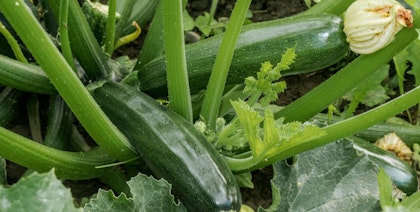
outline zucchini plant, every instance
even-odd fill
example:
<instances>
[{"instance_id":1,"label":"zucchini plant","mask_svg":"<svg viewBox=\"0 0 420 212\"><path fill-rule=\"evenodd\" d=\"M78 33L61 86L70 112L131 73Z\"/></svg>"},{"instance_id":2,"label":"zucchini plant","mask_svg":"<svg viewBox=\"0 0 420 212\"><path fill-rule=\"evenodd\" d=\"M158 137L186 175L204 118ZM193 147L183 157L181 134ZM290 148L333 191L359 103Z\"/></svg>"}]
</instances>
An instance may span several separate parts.
<instances>
[{"instance_id":1,"label":"zucchini plant","mask_svg":"<svg viewBox=\"0 0 420 212\"><path fill-rule=\"evenodd\" d=\"M98 179L112 190L99 190L82 209L75 207L68 198L62 207L31 203L41 210L100 211L105 204L111 211L174 211L239 211L249 208L243 200L240 187L252 187L251 172L272 165L276 168L272 181L273 203L268 211L289 210L324 204L315 202L298 205L299 199L292 204L281 197L299 198L300 190L324 185L311 185L299 178L305 163L299 161L285 168L281 163L291 158L314 158L308 155L317 147L330 148L333 142L347 140L333 149L338 154L350 151L340 166L340 176L349 176L352 170L374 172L371 161L385 171L399 189L414 198L417 191L417 176L413 169L388 153L378 150L363 139L376 140L372 132L385 136L390 129L398 131L410 146L415 143L419 131L417 126L406 127L382 124L388 119L418 103L420 88L416 87L375 108L349 118L333 118L333 124L327 124L322 111L390 61L418 38L419 15L413 12L412 28L404 28L374 53L347 57L350 51L345 26L341 16L354 0L324 0L300 14L280 19L243 25L252 0L237 1L227 24L225 32L189 45L184 44L182 14L189 1L173 0L119 1L111 0L105 5L93 1L51 0L29 1L16 0L0 2L2 40L0 46L0 125L0 156L28 169L28 175L10 188L3 188L1 209L18 207L23 204L13 198L14 192L41 178L55 186L60 194L69 195L58 180L78 180ZM284 76L315 74L326 70L344 59L351 60L318 86L283 108L271 105L281 92L288 91ZM138 37L142 28L147 28L148 32L137 58L118 57L114 50ZM32 138L10 130L16 121L28 120ZM52 191L39 191L35 196L53 197ZM373 208L379 204L379 197L371 195ZM362 168L346 169L359 163ZM294 182L289 187L281 182ZM356 30L356 41L361 32ZM329 161L320 161L315 167ZM48 173L40 175L32 171ZM360 152L367 156L361 159ZM23 192L37 192L30 189ZM28 114L20 113L26 109Z\"/></svg>"}]
</instances>

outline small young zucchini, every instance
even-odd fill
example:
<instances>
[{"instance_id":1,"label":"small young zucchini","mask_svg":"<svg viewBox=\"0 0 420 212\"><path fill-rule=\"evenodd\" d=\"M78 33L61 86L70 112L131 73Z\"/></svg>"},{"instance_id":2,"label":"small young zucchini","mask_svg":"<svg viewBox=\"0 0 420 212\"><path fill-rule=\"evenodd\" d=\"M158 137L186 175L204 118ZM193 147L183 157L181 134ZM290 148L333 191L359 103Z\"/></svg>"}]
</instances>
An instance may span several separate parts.
<instances>
[{"instance_id":1,"label":"small young zucchini","mask_svg":"<svg viewBox=\"0 0 420 212\"><path fill-rule=\"evenodd\" d=\"M195 127L180 116L166 107L159 105L154 99L132 87L112 82L108 82L92 91L92 95L107 115L113 122L128 138L141 156L156 175L165 179L173 185L175 195L179 198L189 211L239 211L241 204L240 192L235 179L229 168L215 149Z\"/></svg>"},{"instance_id":2,"label":"small young zucchini","mask_svg":"<svg viewBox=\"0 0 420 212\"><path fill-rule=\"evenodd\" d=\"M347 54L349 50L345 35L342 30L342 20L336 16L325 14L310 15L312 14L291 17L270 21L251 24L244 26L238 40L226 84L229 85L243 83L245 78L249 76L254 76L259 69L261 63L267 61L276 64L281 58L281 54L288 48L296 46L296 60L289 70L282 72L283 76L320 70L337 62ZM186 46L186 56L190 87L191 91L194 92L206 88L207 84L223 35L218 35ZM137 64L136 67L140 67L144 65L139 71L140 86L142 91L154 96L163 96L167 94L166 83L166 76L165 57L164 55L153 60L146 64Z\"/></svg>"}]
</instances>

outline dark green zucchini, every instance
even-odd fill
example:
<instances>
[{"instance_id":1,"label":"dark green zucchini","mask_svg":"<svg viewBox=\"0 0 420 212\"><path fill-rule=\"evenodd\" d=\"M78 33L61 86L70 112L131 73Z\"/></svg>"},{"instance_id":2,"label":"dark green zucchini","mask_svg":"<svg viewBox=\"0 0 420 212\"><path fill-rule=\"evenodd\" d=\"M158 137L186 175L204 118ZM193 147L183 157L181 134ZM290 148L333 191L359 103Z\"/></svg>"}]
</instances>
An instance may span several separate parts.
<instances>
[{"instance_id":1,"label":"dark green zucchini","mask_svg":"<svg viewBox=\"0 0 420 212\"><path fill-rule=\"evenodd\" d=\"M269 61L273 64L277 63L281 59L281 55L286 49L296 45L296 60L289 70L282 72L283 76L314 71L320 70L337 62L347 54L349 49L345 35L342 30L342 20L336 16L324 14L318 14L314 15L304 15L276 20L251 24L244 26L237 43L229 74L227 80L227 85L243 83L245 78L249 76L254 76L259 69L262 62ZM206 88L207 84L223 35L218 35L186 46L186 56L190 87L191 91L194 92ZM163 96L167 94L166 83L165 55L151 61L143 66L139 71L139 77L141 90L153 96ZM137 67L142 66L138 64Z\"/></svg>"},{"instance_id":2,"label":"dark green zucchini","mask_svg":"<svg viewBox=\"0 0 420 212\"><path fill-rule=\"evenodd\" d=\"M189 211L239 211L241 204L240 192L235 179L229 168L222 158L201 133L196 130L193 125L171 110L158 104L154 99L132 87L120 84L108 82L92 91L92 95L104 111L113 122L128 138L141 156L156 175L164 178L173 185L175 195L179 198Z\"/></svg>"}]
</instances>

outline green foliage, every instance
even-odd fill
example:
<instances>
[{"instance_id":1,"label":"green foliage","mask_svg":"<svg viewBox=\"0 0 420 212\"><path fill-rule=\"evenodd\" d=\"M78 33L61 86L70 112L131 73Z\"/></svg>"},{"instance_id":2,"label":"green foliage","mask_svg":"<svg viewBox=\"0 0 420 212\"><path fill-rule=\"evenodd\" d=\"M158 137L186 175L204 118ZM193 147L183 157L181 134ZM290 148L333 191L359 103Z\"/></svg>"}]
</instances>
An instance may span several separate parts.
<instances>
[{"instance_id":1,"label":"green foliage","mask_svg":"<svg viewBox=\"0 0 420 212\"><path fill-rule=\"evenodd\" d=\"M220 21L215 20L209 13L205 12L194 20L188 13L185 9L183 13L184 19L184 30L187 31L194 30L192 29L197 28L203 35L203 37L210 37L208 36L219 34L223 32L225 27L226 27L226 22Z\"/></svg>"},{"instance_id":2,"label":"green foliage","mask_svg":"<svg viewBox=\"0 0 420 212\"><path fill-rule=\"evenodd\" d=\"M75 208L71 194L69 189L64 186L55 176L53 171L43 174L33 173L28 176L22 178L15 184L9 188L1 187L0 190L0 210L5 212L10 211L16 212L17 211L64 211L68 212L75 211L82 211L79 209Z\"/></svg>"},{"instance_id":3,"label":"green foliage","mask_svg":"<svg viewBox=\"0 0 420 212\"><path fill-rule=\"evenodd\" d=\"M420 2L416 0L405 0L404 2L408 4L413 8L414 8L414 10L418 11L420 7Z\"/></svg>"},{"instance_id":4,"label":"green foliage","mask_svg":"<svg viewBox=\"0 0 420 212\"><path fill-rule=\"evenodd\" d=\"M185 208L180 203L176 203L174 197L171 193L171 185L167 183L164 179L157 180L142 174L137 175L127 182L131 190L132 197L128 197L124 193L116 197L112 191L107 191L100 189L97 195L90 200L83 208L76 208L73 203L73 199L69 189L64 186L61 181L57 179L53 171L41 174L35 172L30 175L20 179L17 183L8 188L0 187L0 211L57 211L63 211L67 212L76 211L96 212L121 211L185 211Z\"/></svg>"},{"instance_id":5,"label":"green foliage","mask_svg":"<svg viewBox=\"0 0 420 212\"><path fill-rule=\"evenodd\" d=\"M275 121L271 110L265 110L263 115L261 115L251 107L241 100L232 101L232 104L242 128L247 141L249 142L250 149L254 160L258 162L266 159L282 152L282 148L281 147L287 143L298 143L324 134L320 128L310 124L303 124L299 122L282 123L280 119ZM263 121L263 128L260 127Z\"/></svg>"},{"instance_id":6,"label":"green foliage","mask_svg":"<svg viewBox=\"0 0 420 212\"><path fill-rule=\"evenodd\" d=\"M416 40L412 42L409 46L395 56L393 59L394 64L398 79L398 83L400 90L399 88L400 93L404 93L404 86L403 84L405 80L405 73L408 73L414 75L415 81L415 85L419 85L420 83L420 74L418 66L418 62L420 58L420 55L418 51L417 51L420 46L420 40L416 38Z\"/></svg>"},{"instance_id":7,"label":"green foliage","mask_svg":"<svg viewBox=\"0 0 420 212\"><path fill-rule=\"evenodd\" d=\"M321 147L298 155L296 163L290 166L281 161L274 164L274 175L272 180L273 190L273 205L267 209L259 208L259 211L367 211L378 211L380 207L378 199L379 198L375 167L366 157L357 153L351 146L349 142L345 140L333 143ZM279 202L281 196L281 202Z\"/></svg>"},{"instance_id":8,"label":"green foliage","mask_svg":"<svg viewBox=\"0 0 420 212\"><path fill-rule=\"evenodd\" d=\"M281 78L281 71L289 69L292 64L293 64L296 57L295 51L295 47L291 48L288 48L281 58L281 61L273 68L272 64L268 61L261 64L261 69L257 74L257 78L251 76L246 78L245 81L246 86L244 90L244 93L252 95L257 94L263 94L259 101L263 107L267 106L269 103L277 99L279 93L283 92L286 87L286 83L283 81L275 82Z\"/></svg>"},{"instance_id":9,"label":"green foliage","mask_svg":"<svg viewBox=\"0 0 420 212\"><path fill-rule=\"evenodd\" d=\"M279 93L283 92L287 84L283 81L278 81L281 76L281 71L289 69L296 57L295 47L286 50L282 56L280 62L273 68L270 62L265 62L261 64L260 70L257 74L257 78L253 77L247 77L245 81L244 93L250 96L246 102L240 99L231 102L236 116L230 123L220 130L216 131L216 146L225 150L239 150L243 152L247 147L251 156L248 157L242 161L251 160L245 163L252 164L256 164L282 153L284 146L307 141L316 137L324 135L321 129L314 125L295 122L283 123L283 118L275 119L273 113L273 107L270 107L269 103L277 99ZM258 99L260 104L255 104ZM232 156L228 152L226 155Z\"/></svg>"},{"instance_id":10,"label":"green foliage","mask_svg":"<svg viewBox=\"0 0 420 212\"><path fill-rule=\"evenodd\" d=\"M384 65L370 76L361 82L357 87L353 89L345 95L344 94L343 99L349 100L350 103L346 112L346 116L348 117L355 112L357 106L361 103L367 106L372 107L379 104L384 103L389 97L386 90L382 84L382 83L388 76L389 65Z\"/></svg>"},{"instance_id":11,"label":"green foliage","mask_svg":"<svg viewBox=\"0 0 420 212\"><path fill-rule=\"evenodd\" d=\"M91 201L85 205L84 210L88 212L109 211L154 211L158 212L175 211L185 211L185 208L180 204L175 202L174 196L171 193L171 185L163 179L157 180L142 174L139 174L127 182L131 190L132 197L128 197L124 194L119 195L117 198L112 191L99 190L97 197L91 199Z\"/></svg>"}]
</instances>

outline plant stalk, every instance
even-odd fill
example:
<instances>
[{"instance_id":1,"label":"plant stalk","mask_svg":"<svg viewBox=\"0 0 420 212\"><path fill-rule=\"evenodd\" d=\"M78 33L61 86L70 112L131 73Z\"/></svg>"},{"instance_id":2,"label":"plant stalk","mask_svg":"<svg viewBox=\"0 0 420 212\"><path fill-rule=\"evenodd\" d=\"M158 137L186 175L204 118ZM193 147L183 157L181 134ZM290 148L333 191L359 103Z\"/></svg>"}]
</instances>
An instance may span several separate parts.
<instances>
[{"instance_id":1,"label":"plant stalk","mask_svg":"<svg viewBox=\"0 0 420 212\"><path fill-rule=\"evenodd\" d=\"M0 151L0 156L28 168L41 172L46 172L54 168L57 175L59 178L78 180L96 178L106 173L107 169L97 169L96 166L102 165L114 162L114 159L99 149L94 150L87 152L68 152L55 149L46 146L35 142L1 127L0 128L0 149L5 151Z\"/></svg>"},{"instance_id":2,"label":"plant stalk","mask_svg":"<svg viewBox=\"0 0 420 212\"><path fill-rule=\"evenodd\" d=\"M167 70L168 92L170 104L170 108L174 111L179 114L187 120L192 122L192 109L188 77L186 62L183 29L182 8L182 0L163 0L163 9L164 13L163 17L164 21L164 44L166 59Z\"/></svg>"},{"instance_id":3,"label":"plant stalk","mask_svg":"<svg viewBox=\"0 0 420 212\"><path fill-rule=\"evenodd\" d=\"M2 25L4 24L0 22L0 34L2 34L5 38L9 44L17 60L18 60L23 63L28 63L25 56L24 56L20 47L18 43L11 33L7 30L6 26Z\"/></svg>"},{"instance_id":4,"label":"plant stalk","mask_svg":"<svg viewBox=\"0 0 420 212\"><path fill-rule=\"evenodd\" d=\"M60 37L61 49L64 57L74 71L76 71L75 62L74 64L73 56L70 43L68 29L68 12L69 0L60 0L60 4L59 23L59 27Z\"/></svg>"},{"instance_id":5,"label":"plant stalk","mask_svg":"<svg viewBox=\"0 0 420 212\"><path fill-rule=\"evenodd\" d=\"M218 118L220 105L227 77L233 56L236 43L238 38L251 1L252 0L242 0L237 2L233 9L232 14L228 23L226 29L219 51L216 57L205 95L202 106L201 115L210 130L215 130L216 124L216 119Z\"/></svg>"},{"instance_id":6,"label":"plant stalk","mask_svg":"<svg viewBox=\"0 0 420 212\"><path fill-rule=\"evenodd\" d=\"M115 38L116 20L116 15L117 1L115 0L108 0L108 15L106 28L105 41L105 55L106 53L108 57L111 57L112 53L114 49Z\"/></svg>"}]
</instances>

